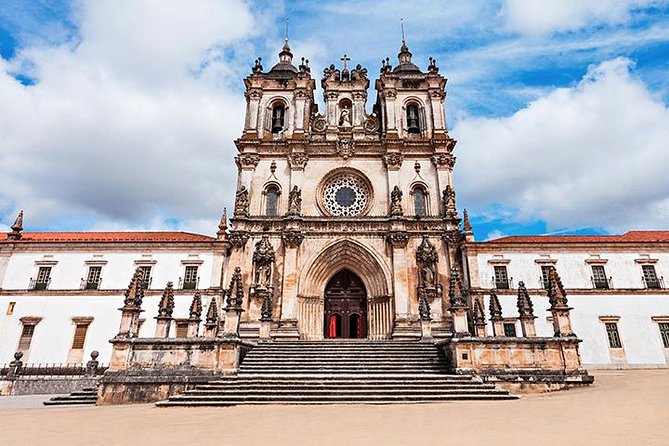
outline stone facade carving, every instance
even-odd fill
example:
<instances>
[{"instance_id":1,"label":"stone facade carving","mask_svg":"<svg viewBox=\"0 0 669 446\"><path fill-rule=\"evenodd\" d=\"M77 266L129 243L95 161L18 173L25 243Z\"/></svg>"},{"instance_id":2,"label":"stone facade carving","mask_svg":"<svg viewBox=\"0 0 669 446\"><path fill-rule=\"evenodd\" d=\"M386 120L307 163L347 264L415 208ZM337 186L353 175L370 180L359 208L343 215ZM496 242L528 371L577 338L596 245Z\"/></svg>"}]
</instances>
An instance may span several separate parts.
<instances>
[{"instance_id":1,"label":"stone facade carving","mask_svg":"<svg viewBox=\"0 0 669 446\"><path fill-rule=\"evenodd\" d=\"M453 155L449 154L440 153L432 156L431 161L437 168L441 169L446 168L452 170L455 164L456 159Z\"/></svg>"},{"instance_id":2,"label":"stone facade carving","mask_svg":"<svg viewBox=\"0 0 669 446\"><path fill-rule=\"evenodd\" d=\"M192 320L200 320L203 308L200 291L199 290L195 292L193 299L189 308L189 318Z\"/></svg>"},{"instance_id":3,"label":"stone facade carving","mask_svg":"<svg viewBox=\"0 0 669 446\"><path fill-rule=\"evenodd\" d=\"M283 232L282 237L283 242L287 247L294 248L299 247L304 239L304 235L300 231L292 230L288 230Z\"/></svg>"},{"instance_id":4,"label":"stone facade carving","mask_svg":"<svg viewBox=\"0 0 669 446\"><path fill-rule=\"evenodd\" d=\"M386 236L386 241L391 244L392 248L406 248L409 240L409 233L402 231L390 231Z\"/></svg>"},{"instance_id":5,"label":"stone facade carving","mask_svg":"<svg viewBox=\"0 0 669 446\"><path fill-rule=\"evenodd\" d=\"M302 203L301 190L295 185L289 194L288 216L299 216L301 213L301 207Z\"/></svg>"},{"instance_id":6,"label":"stone facade carving","mask_svg":"<svg viewBox=\"0 0 669 446\"><path fill-rule=\"evenodd\" d=\"M399 170L402 164L404 157L401 153L391 153L383 155L383 161L386 168L390 170Z\"/></svg>"},{"instance_id":7,"label":"stone facade carving","mask_svg":"<svg viewBox=\"0 0 669 446\"><path fill-rule=\"evenodd\" d=\"M390 216L403 216L402 199L403 194L398 186L395 186L391 192L390 209Z\"/></svg>"},{"instance_id":8,"label":"stone facade carving","mask_svg":"<svg viewBox=\"0 0 669 446\"><path fill-rule=\"evenodd\" d=\"M238 168L243 169L255 169L260 161L260 156L256 154L244 153L235 157L235 162Z\"/></svg>"},{"instance_id":9,"label":"stone facade carving","mask_svg":"<svg viewBox=\"0 0 669 446\"><path fill-rule=\"evenodd\" d=\"M248 232L244 231L231 231L229 234L228 239L232 245L232 246L237 248L241 248L245 246L250 236Z\"/></svg>"},{"instance_id":10,"label":"stone facade carving","mask_svg":"<svg viewBox=\"0 0 669 446\"><path fill-rule=\"evenodd\" d=\"M449 218L453 218L457 216L456 198L454 189L449 185L447 185L442 194L443 216Z\"/></svg>"},{"instance_id":11,"label":"stone facade carving","mask_svg":"<svg viewBox=\"0 0 669 446\"><path fill-rule=\"evenodd\" d=\"M340 138L336 144L336 151L343 159L347 159L355 154L355 150L354 141L350 138Z\"/></svg>"},{"instance_id":12,"label":"stone facade carving","mask_svg":"<svg viewBox=\"0 0 669 446\"><path fill-rule=\"evenodd\" d=\"M454 266L451 270L451 274L449 284L449 297L451 309L468 309L468 297L466 289L463 286L458 269Z\"/></svg>"},{"instance_id":13,"label":"stone facade carving","mask_svg":"<svg viewBox=\"0 0 669 446\"><path fill-rule=\"evenodd\" d=\"M520 318L534 318L533 305L531 299L523 281L518 282L518 289L517 306Z\"/></svg>"},{"instance_id":14,"label":"stone facade carving","mask_svg":"<svg viewBox=\"0 0 669 446\"><path fill-rule=\"evenodd\" d=\"M304 170L309 160L309 156L305 153L297 152L299 153L293 153L288 156L289 163L292 169L300 170Z\"/></svg>"},{"instance_id":15,"label":"stone facade carving","mask_svg":"<svg viewBox=\"0 0 669 446\"><path fill-rule=\"evenodd\" d=\"M234 217L238 218L241 217L249 217L249 196L248 191L246 187L242 185L238 190L236 194L235 202Z\"/></svg>"},{"instance_id":16,"label":"stone facade carving","mask_svg":"<svg viewBox=\"0 0 669 446\"><path fill-rule=\"evenodd\" d=\"M262 236L261 240L256 243L253 255L254 285L255 290L271 288L275 259L275 252L267 234Z\"/></svg>"}]
</instances>

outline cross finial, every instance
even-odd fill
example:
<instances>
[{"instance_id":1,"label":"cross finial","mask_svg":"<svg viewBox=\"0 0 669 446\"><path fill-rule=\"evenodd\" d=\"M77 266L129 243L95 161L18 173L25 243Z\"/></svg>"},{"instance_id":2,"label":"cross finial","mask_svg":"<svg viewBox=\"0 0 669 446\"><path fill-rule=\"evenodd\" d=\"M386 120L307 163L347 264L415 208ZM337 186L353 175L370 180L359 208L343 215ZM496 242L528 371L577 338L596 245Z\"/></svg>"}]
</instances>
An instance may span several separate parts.
<instances>
[{"instance_id":1,"label":"cross finial","mask_svg":"<svg viewBox=\"0 0 669 446\"><path fill-rule=\"evenodd\" d=\"M347 70L347 62L351 60L350 57L349 59L345 53L344 56L341 58L339 59L343 61L343 69L344 71Z\"/></svg>"},{"instance_id":2,"label":"cross finial","mask_svg":"<svg viewBox=\"0 0 669 446\"><path fill-rule=\"evenodd\" d=\"M405 35L403 22L403 18L400 18L401 29L402 41L404 44L405 40Z\"/></svg>"},{"instance_id":3,"label":"cross finial","mask_svg":"<svg viewBox=\"0 0 669 446\"><path fill-rule=\"evenodd\" d=\"M285 30L285 41L288 42L288 33L289 19L290 18L286 17Z\"/></svg>"}]
</instances>

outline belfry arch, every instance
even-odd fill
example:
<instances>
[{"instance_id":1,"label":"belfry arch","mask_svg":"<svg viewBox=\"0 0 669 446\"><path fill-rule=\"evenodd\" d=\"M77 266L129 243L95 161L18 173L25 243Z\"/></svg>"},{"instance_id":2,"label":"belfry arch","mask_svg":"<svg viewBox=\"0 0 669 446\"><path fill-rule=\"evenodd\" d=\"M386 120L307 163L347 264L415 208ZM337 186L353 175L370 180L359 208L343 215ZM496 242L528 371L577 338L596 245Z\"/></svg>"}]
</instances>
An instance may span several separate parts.
<instances>
[{"instance_id":1,"label":"belfry arch","mask_svg":"<svg viewBox=\"0 0 669 446\"><path fill-rule=\"evenodd\" d=\"M383 258L365 246L355 241L347 239L333 242L325 247L308 262L299 279L298 302L299 302L298 321L301 338L316 340L324 338L324 316L325 288L332 278L342 270L348 270L360 279L366 291L367 315L367 323L366 338L371 339L386 339L391 337L394 317L393 300L391 294L390 269Z\"/></svg>"}]
</instances>

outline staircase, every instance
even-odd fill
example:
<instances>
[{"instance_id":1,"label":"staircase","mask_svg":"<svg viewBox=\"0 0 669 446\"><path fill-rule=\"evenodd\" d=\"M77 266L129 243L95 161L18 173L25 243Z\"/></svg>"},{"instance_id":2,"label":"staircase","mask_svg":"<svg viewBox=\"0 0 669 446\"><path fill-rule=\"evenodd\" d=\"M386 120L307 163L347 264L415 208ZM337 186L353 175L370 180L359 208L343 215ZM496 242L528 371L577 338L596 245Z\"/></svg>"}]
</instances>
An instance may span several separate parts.
<instances>
[{"instance_id":1,"label":"staircase","mask_svg":"<svg viewBox=\"0 0 669 446\"><path fill-rule=\"evenodd\" d=\"M47 406L79 405L96 405L98 390L96 387L88 387L79 391L75 391L67 395L54 397L42 403Z\"/></svg>"},{"instance_id":2,"label":"staircase","mask_svg":"<svg viewBox=\"0 0 669 446\"><path fill-rule=\"evenodd\" d=\"M336 340L332 341L282 341L261 343L247 354L240 366L238 375L212 381L160 402L157 406L222 406L242 404L331 404L336 403L359 404L416 403L463 400L505 400L518 398L490 384L485 384L473 377L448 374L444 358L437 347L430 343L403 341Z\"/></svg>"}]
</instances>

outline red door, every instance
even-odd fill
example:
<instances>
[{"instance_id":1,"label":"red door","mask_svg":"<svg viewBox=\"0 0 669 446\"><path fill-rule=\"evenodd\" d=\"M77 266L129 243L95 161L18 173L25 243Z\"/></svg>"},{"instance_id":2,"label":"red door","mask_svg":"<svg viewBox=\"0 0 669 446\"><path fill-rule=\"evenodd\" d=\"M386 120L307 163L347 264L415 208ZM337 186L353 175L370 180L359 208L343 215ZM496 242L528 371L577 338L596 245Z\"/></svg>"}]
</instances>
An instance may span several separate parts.
<instances>
[{"instance_id":1,"label":"red door","mask_svg":"<svg viewBox=\"0 0 669 446\"><path fill-rule=\"evenodd\" d=\"M324 334L325 338L367 338L367 311L366 292L363 284L357 275L348 270L341 270L328 283L325 290L325 312Z\"/></svg>"}]
</instances>

